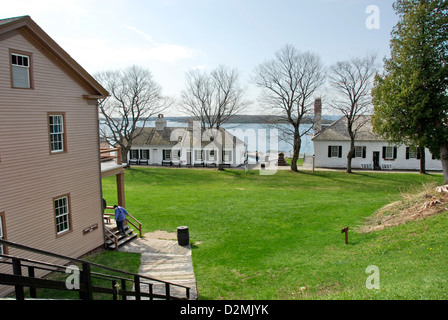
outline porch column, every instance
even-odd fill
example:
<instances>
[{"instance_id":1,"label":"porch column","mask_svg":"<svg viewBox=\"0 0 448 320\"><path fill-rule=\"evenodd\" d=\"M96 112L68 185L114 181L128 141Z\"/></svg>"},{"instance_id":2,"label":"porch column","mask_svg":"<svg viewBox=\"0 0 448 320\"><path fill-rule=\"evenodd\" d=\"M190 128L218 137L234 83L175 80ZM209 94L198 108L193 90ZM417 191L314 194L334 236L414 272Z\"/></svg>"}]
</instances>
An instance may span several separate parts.
<instances>
[{"instance_id":1,"label":"porch column","mask_svg":"<svg viewBox=\"0 0 448 320\"><path fill-rule=\"evenodd\" d=\"M125 208L125 197L124 178L124 172L123 172L116 175L117 189L117 191L118 205L124 208Z\"/></svg>"}]
</instances>

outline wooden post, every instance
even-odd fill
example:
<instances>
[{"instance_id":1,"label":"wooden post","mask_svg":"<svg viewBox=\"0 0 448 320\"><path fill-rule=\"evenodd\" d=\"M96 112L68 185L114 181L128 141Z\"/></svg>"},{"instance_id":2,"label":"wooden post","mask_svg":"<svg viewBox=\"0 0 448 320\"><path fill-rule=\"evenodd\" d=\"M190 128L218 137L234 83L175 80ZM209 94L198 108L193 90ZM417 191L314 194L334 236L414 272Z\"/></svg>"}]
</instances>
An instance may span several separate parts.
<instances>
[{"instance_id":1,"label":"wooden post","mask_svg":"<svg viewBox=\"0 0 448 320\"><path fill-rule=\"evenodd\" d=\"M118 300L118 293L119 289L117 285L117 281L116 280L112 280L112 289L116 290L115 291L113 295L113 299L114 301Z\"/></svg>"},{"instance_id":2,"label":"wooden post","mask_svg":"<svg viewBox=\"0 0 448 320\"><path fill-rule=\"evenodd\" d=\"M81 279L81 283L84 284L84 291L80 291L80 298L83 300L93 300L93 294L92 289L91 276L90 265L87 263L83 263L82 266Z\"/></svg>"},{"instance_id":3,"label":"wooden post","mask_svg":"<svg viewBox=\"0 0 448 320\"><path fill-rule=\"evenodd\" d=\"M122 300L127 300L126 291L126 281L125 279L121 279L122 293Z\"/></svg>"},{"instance_id":4,"label":"wooden post","mask_svg":"<svg viewBox=\"0 0 448 320\"><path fill-rule=\"evenodd\" d=\"M125 208L125 196L124 177L124 173L120 173L116 175L117 189L117 191L118 205L124 208Z\"/></svg>"},{"instance_id":5,"label":"wooden post","mask_svg":"<svg viewBox=\"0 0 448 320\"><path fill-rule=\"evenodd\" d=\"M18 258L12 258L13 274L17 276L22 276L22 272L21 267L22 269L21 262ZM24 289L23 285L19 284L15 285L15 290L16 300L25 300Z\"/></svg>"},{"instance_id":6,"label":"wooden post","mask_svg":"<svg viewBox=\"0 0 448 320\"><path fill-rule=\"evenodd\" d=\"M170 285L171 284L167 283L165 285L166 296L166 300L170 300Z\"/></svg>"},{"instance_id":7,"label":"wooden post","mask_svg":"<svg viewBox=\"0 0 448 320\"><path fill-rule=\"evenodd\" d=\"M346 227L342 229L341 232L344 233L345 233L345 244L348 244L348 227Z\"/></svg>"},{"instance_id":8,"label":"wooden post","mask_svg":"<svg viewBox=\"0 0 448 320\"><path fill-rule=\"evenodd\" d=\"M28 266L28 274L29 278L35 278L35 276L34 267L30 266ZM36 288L33 286L31 286L29 287L30 291L30 296L31 298L35 298L37 297L36 292Z\"/></svg>"},{"instance_id":9,"label":"wooden post","mask_svg":"<svg viewBox=\"0 0 448 320\"><path fill-rule=\"evenodd\" d=\"M153 284L151 283L147 285L149 285L149 288L150 300L154 300L153 293Z\"/></svg>"},{"instance_id":10,"label":"wooden post","mask_svg":"<svg viewBox=\"0 0 448 320\"><path fill-rule=\"evenodd\" d=\"M135 299L137 300L141 300L140 283L140 277L137 275L135 275L134 278L135 294Z\"/></svg>"}]
</instances>

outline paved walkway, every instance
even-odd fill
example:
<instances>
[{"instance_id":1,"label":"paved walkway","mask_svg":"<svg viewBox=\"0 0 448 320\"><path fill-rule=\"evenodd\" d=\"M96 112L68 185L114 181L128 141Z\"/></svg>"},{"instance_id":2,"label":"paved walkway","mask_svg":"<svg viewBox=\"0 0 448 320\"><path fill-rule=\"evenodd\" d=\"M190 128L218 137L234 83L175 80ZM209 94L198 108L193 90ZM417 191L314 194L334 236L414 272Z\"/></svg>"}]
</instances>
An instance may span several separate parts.
<instances>
[{"instance_id":1,"label":"paved walkway","mask_svg":"<svg viewBox=\"0 0 448 320\"><path fill-rule=\"evenodd\" d=\"M185 286L190 287L190 300L197 300L197 289L192 262L191 249L190 245L186 246L180 246L176 240L163 239L168 237L172 239L173 235L161 232L162 239L158 238L157 233L151 234L145 234L144 238L138 238L118 249L123 252L141 253L141 263L138 274L164 281ZM165 294L165 285L157 282L153 282L153 293L158 294ZM185 297L186 293L185 289L172 286L170 294L174 296ZM149 289L147 285L141 287L141 291L148 292ZM176 233L173 237L176 238Z\"/></svg>"}]
</instances>

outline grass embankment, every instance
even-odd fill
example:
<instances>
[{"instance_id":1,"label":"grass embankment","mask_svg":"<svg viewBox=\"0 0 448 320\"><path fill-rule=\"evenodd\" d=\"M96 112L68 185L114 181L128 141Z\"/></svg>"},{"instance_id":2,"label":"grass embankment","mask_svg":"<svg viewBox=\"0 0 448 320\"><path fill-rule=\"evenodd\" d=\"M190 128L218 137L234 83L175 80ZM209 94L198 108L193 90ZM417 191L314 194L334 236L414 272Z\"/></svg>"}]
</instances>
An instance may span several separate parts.
<instances>
[{"instance_id":1,"label":"grass embankment","mask_svg":"<svg viewBox=\"0 0 448 320\"><path fill-rule=\"evenodd\" d=\"M399 174L393 173L359 173L350 175L339 172L296 173L283 170L272 176L261 176L258 171L228 170L221 172L214 170L151 168L135 168L127 170L125 177L127 210L143 223L146 232L157 230L175 231L178 226L188 226L193 247L193 261L200 299L446 299L448 272L445 265L448 260L448 246L446 213L396 227L368 233L355 231L371 215L386 204L398 200L403 192L415 190L429 183L437 184L443 181L440 175ZM366 267L376 265L380 273L380 289L366 289L367 276ZM105 179L103 189L108 204L116 203L115 179ZM349 244L345 245L341 228L349 226Z\"/></svg>"}]
</instances>

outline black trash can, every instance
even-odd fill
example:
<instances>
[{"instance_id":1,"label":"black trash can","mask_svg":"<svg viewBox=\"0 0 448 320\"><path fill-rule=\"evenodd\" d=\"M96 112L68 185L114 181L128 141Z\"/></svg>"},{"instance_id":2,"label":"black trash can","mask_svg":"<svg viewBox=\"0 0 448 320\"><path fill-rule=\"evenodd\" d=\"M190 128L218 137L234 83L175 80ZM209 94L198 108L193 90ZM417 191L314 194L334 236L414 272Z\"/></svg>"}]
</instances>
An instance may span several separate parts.
<instances>
[{"instance_id":1,"label":"black trash can","mask_svg":"<svg viewBox=\"0 0 448 320\"><path fill-rule=\"evenodd\" d=\"M178 244L181 246L185 246L189 244L189 230L187 226L181 226L177 228L177 232Z\"/></svg>"}]
</instances>

